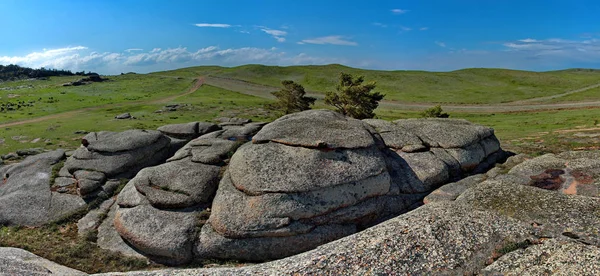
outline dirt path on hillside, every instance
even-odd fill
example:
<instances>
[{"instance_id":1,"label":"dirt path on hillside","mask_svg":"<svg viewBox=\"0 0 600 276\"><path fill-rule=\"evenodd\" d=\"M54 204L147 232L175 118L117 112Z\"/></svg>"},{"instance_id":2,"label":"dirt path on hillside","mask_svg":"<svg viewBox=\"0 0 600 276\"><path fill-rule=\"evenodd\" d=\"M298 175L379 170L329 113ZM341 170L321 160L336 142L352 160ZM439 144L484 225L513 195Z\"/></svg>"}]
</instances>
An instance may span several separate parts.
<instances>
[{"instance_id":1,"label":"dirt path on hillside","mask_svg":"<svg viewBox=\"0 0 600 276\"><path fill-rule=\"evenodd\" d=\"M507 103L497 104L482 104L478 105L460 104L441 104L444 111L457 112L469 112L492 113L532 111L538 111L564 109L578 109L585 108L600 107L600 101L565 103L541 104L527 104L527 102L541 101L551 97L556 98L564 96L589 90L600 86L600 84L594 85L556 95L525 100ZM206 78L206 84L236 92L268 99L275 99L271 92L280 90L280 88L234 79L211 76ZM421 111L436 105L435 103L409 103L384 100L380 102L380 107L388 109L393 109ZM322 100L325 96L312 91L307 91L307 95Z\"/></svg>"},{"instance_id":2,"label":"dirt path on hillside","mask_svg":"<svg viewBox=\"0 0 600 276\"><path fill-rule=\"evenodd\" d=\"M510 103L511 104L522 104L527 103L536 102L554 99L582 92L600 87L600 83L598 84L592 85L578 89L570 91L565 92L563 93L550 96L541 97L524 100L515 101Z\"/></svg>"},{"instance_id":3,"label":"dirt path on hillside","mask_svg":"<svg viewBox=\"0 0 600 276\"><path fill-rule=\"evenodd\" d=\"M128 102L117 104L110 104L92 107L89 107L70 111L54 114L49 115L36 118L19 121L12 122L8 123L0 124L0 128L10 127L14 126L34 123L41 122L53 119L68 118L73 116L84 112L97 110L110 107L129 105L138 104L156 104L167 103L179 97L185 96L193 93L199 89L204 83L204 78L198 77L195 81L193 85L183 93L166 97L164 98L147 101L136 101Z\"/></svg>"}]
</instances>

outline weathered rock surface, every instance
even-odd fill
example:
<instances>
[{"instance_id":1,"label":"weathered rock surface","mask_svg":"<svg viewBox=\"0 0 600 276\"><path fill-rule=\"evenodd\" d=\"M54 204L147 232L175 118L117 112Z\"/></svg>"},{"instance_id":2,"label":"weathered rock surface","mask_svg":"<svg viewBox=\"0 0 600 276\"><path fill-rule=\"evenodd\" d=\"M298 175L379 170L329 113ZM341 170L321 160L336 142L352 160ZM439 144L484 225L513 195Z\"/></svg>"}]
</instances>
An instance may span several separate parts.
<instances>
[{"instance_id":1,"label":"weathered rock surface","mask_svg":"<svg viewBox=\"0 0 600 276\"><path fill-rule=\"evenodd\" d=\"M279 275L283 270L287 274L351 275L394 274L423 275L439 274L448 275L598 275L600 271L600 219L600 200L597 196L565 193L563 188L554 189L532 184L540 181L539 174L549 170L566 170L583 169L589 182L595 183L600 174L600 167L596 166L599 152L569 152L532 158L517 156L501 166L494 176L476 175L441 188L447 194L433 193L429 196L432 200L426 205L360 232L318 247L310 251L276 261L244 267L199 269L167 270L127 273L118 275L161 275L167 273L171 275ZM207 237L227 239L218 235L201 235L201 242L213 243L202 239ZM250 238L245 240L252 246L268 244L263 241L259 243ZM241 254L247 253L233 241L228 241ZM207 224L203 229L202 234L216 231ZM558 178L546 172L551 179ZM281 244L274 244L272 248L276 249ZM558 175L559 179L567 173Z\"/></svg>"},{"instance_id":2,"label":"weathered rock surface","mask_svg":"<svg viewBox=\"0 0 600 276\"><path fill-rule=\"evenodd\" d=\"M196 258L232 258L255 261L274 259L296 254L353 233L418 206L427 193L452 179L458 179L475 168L489 156L499 151L499 144L491 129L471 124L465 121L419 120L397 123L375 120L359 121L327 110L311 110L285 116L267 125L252 138L252 143L246 144L236 151L224 176L221 180L207 224L202 229L195 250ZM429 131L440 130L453 137L449 140ZM414 131L418 122L424 123L424 130ZM455 124L462 134L454 134L451 130Z\"/></svg>"},{"instance_id":3,"label":"weathered rock surface","mask_svg":"<svg viewBox=\"0 0 600 276\"><path fill-rule=\"evenodd\" d=\"M220 127L214 124L202 122L194 122L190 123L180 124L167 125L160 127L157 130L168 136L179 139L188 140L194 139L200 136L220 129Z\"/></svg>"},{"instance_id":4,"label":"weathered rock surface","mask_svg":"<svg viewBox=\"0 0 600 276\"><path fill-rule=\"evenodd\" d=\"M137 251L141 252L156 261L171 264L182 264L191 261L193 257L193 247L199 230L206 219L202 214L207 214L219 182L220 177L229 157L239 144L238 142L214 138L207 139L200 137L189 142L164 164L143 169L125 187L118 197L118 207L115 212L114 225L115 229L123 239ZM122 251L123 244L113 237L113 243L105 248ZM101 229L107 233L110 229Z\"/></svg>"},{"instance_id":5,"label":"weathered rock surface","mask_svg":"<svg viewBox=\"0 0 600 276\"><path fill-rule=\"evenodd\" d=\"M66 160L65 167L66 171L76 180L77 190L80 195L85 198L95 198L103 190L110 190L111 187L104 187L110 179L117 180L123 178L132 178L140 169L150 166L157 165L167 159L170 148L170 139L157 131L135 130L129 130L122 132L93 132L86 135L82 141L83 146L77 149L73 155ZM70 177L66 175L62 177Z\"/></svg>"},{"instance_id":6,"label":"weathered rock surface","mask_svg":"<svg viewBox=\"0 0 600 276\"><path fill-rule=\"evenodd\" d=\"M55 220L76 210L85 206L85 202L80 198L76 196L61 194L51 191L50 184L50 180L53 166L64 158L64 150L58 150L28 157L23 161L19 163L0 167L0 175L3 179L0 183L0 225L16 225L37 226Z\"/></svg>"},{"instance_id":7,"label":"weathered rock surface","mask_svg":"<svg viewBox=\"0 0 600 276\"><path fill-rule=\"evenodd\" d=\"M556 239L551 239L539 245L535 245L508 253L483 270L481 274L488 275L582 275L596 275L600 274L600 248L580 243L572 240Z\"/></svg>"},{"instance_id":8,"label":"weathered rock surface","mask_svg":"<svg viewBox=\"0 0 600 276\"><path fill-rule=\"evenodd\" d=\"M445 202L427 205L363 231L329 243L307 252L280 260L252 266L236 268L193 269L168 271L172 275L277 275L283 272L290 275L378 275L407 274L414 275L449 274L453 275L472 274L479 271L493 255L496 249L511 243L524 241L531 237L529 227L513 219L503 217L489 211L474 211L466 205ZM130 272L123 275L162 275L167 271Z\"/></svg>"},{"instance_id":9,"label":"weathered rock surface","mask_svg":"<svg viewBox=\"0 0 600 276\"><path fill-rule=\"evenodd\" d=\"M22 249L6 247L0 247L0 275L33 275L37 276L48 275L63 275L67 276L86 275L88 274L55 263L26 251Z\"/></svg>"}]
</instances>

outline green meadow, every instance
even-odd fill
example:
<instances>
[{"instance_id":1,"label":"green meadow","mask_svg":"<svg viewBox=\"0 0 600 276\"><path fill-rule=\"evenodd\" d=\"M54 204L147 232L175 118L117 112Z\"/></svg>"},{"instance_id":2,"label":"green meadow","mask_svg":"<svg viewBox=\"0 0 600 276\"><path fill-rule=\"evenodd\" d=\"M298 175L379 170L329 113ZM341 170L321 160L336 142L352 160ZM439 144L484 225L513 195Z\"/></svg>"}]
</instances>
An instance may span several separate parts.
<instances>
[{"instance_id":1,"label":"green meadow","mask_svg":"<svg viewBox=\"0 0 600 276\"><path fill-rule=\"evenodd\" d=\"M342 71L365 76L365 81L377 81L377 90L386 94L385 101L408 103L422 103L427 105L446 104L494 104L533 99L530 104L598 101L599 88L584 89L600 83L600 72L593 70L569 70L546 72L533 72L498 69L467 69L450 72L394 71L362 70L339 65L282 67L257 65L247 65L231 68L212 66L195 67L147 74L128 74L108 77L109 81L80 86L62 87L63 83L74 81L79 77L52 77L47 80L25 80L0 83L0 103L19 102L32 103L17 110L0 112L0 155L26 148L40 147L48 149L61 148L71 149L79 145L82 134L75 134L80 131L118 131L135 128L154 129L161 125L194 121L210 121L217 117L244 117L259 121L271 121L278 117L278 113L264 109L264 105L273 101L270 92L279 89L281 80L290 79L303 84L309 93L318 96L335 89L337 75ZM552 110L520 112L498 112L492 113L472 112L450 113L451 118L462 118L494 128L504 147L512 150L539 154L572 148L593 148L597 142L593 139L574 138L565 133L577 133L577 129L595 128L600 118L600 108L558 109ZM398 109L380 108L376 110L378 118L390 120L420 117L420 112ZM551 99L537 101L534 99L556 95L583 88L583 91ZM130 112L137 119L129 120L115 120L115 115ZM206 82L198 90L188 93L199 76ZM177 111L166 111L165 105L179 104ZM319 99L314 108L330 108ZM17 125L3 126L8 123L17 123Z\"/></svg>"}]
</instances>

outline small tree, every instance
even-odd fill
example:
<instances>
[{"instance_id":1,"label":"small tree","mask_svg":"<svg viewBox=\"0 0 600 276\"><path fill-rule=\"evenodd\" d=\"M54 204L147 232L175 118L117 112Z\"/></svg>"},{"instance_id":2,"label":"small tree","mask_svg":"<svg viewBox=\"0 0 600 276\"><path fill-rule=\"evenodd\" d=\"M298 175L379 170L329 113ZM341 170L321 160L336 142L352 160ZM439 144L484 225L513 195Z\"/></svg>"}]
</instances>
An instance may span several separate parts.
<instances>
[{"instance_id":1,"label":"small tree","mask_svg":"<svg viewBox=\"0 0 600 276\"><path fill-rule=\"evenodd\" d=\"M363 85L364 77L362 76L355 78L350 74L344 73L342 72L339 77L339 83L336 88L336 92L328 91L324 99L326 104L333 106L341 113L348 116L359 119L373 118L376 115L372 112L378 107L379 102L383 99L385 95L378 92L370 92L377 86L374 81Z\"/></svg>"},{"instance_id":2,"label":"small tree","mask_svg":"<svg viewBox=\"0 0 600 276\"><path fill-rule=\"evenodd\" d=\"M272 92L273 95L277 98L277 102L268 106L272 109L279 110L286 114L302 111L310 109L310 106L313 105L316 100L316 98L305 96L305 91L303 86L294 82L290 80L285 80L281 82L284 87L280 91Z\"/></svg>"},{"instance_id":3,"label":"small tree","mask_svg":"<svg viewBox=\"0 0 600 276\"><path fill-rule=\"evenodd\" d=\"M436 105L436 106L430 108L421 113L422 117L439 118L448 118L449 116L449 114L447 113L443 113L443 111L440 105Z\"/></svg>"}]
</instances>

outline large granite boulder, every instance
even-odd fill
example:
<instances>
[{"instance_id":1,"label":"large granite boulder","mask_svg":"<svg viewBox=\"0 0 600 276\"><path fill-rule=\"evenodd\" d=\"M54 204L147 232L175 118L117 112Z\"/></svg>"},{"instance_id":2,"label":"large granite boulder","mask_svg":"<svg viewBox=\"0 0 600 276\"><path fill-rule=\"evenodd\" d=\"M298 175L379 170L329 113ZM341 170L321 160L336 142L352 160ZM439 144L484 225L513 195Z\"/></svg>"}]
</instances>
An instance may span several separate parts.
<instances>
[{"instance_id":1,"label":"large granite boulder","mask_svg":"<svg viewBox=\"0 0 600 276\"><path fill-rule=\"evenodd\" d=\"M576 182L597 187L600 170L597 162L600 151L590 152L570 152L533 158L524 156L517 156L498 166L500 170L488 175L475 175L449 185L453 186L431 197L428 204L357 233L318 247L310 251L276 261L241 267L152 271L117 274L126 275L276 275L282 272L292 275L386 275L390 274L429 275L600 275L600 269L600 199L596 194L588 193L592 188L583 185L585 193L571 193L580 189L568 189ZM567 172L556 175L553 170L563 170Z\"/></svg>"},{"instance_id":2,"label":"large granite boulder","mask_svg":"<svg viewBox=\"0 0 600 276\"><path fill-rule=\"evenodd\" d=\"M409 120L392 123L380 120L356 120L328 110L311 110L285 116L264 127L252 138L252 142L241 147L233 156L226 172L219 185L208 222L203 227L195 247L196 258L227 258L255 261L277 259L302 252L361 230L420 205L424 195L452 179L459 179L477 169L484 170L501 157L499 143L493 135L493 130L464 121L448 120ZM417 131L415 125L420 123L424 126ZM452 133L453 126L460 133ZM441 139L448 134L452 139ZM441 134L431 133L441 130Z\"/></svg>"},{"instance_id":3,"label":"large granite boulder","mask_svg":"<svg viewBox=\"0 0 600 276\"><path fill-rule=\"evenodd\" d=\"M0 167L0 225L12 225L35 226L41 225L60 218L85 207L86 203L79 197L74 195L60 193L52 191L50 183L53 176L53 167L66 157L63 150L54 151L27 157L23 162Z\"/></svg>"},{"instance_id":4,"label":"large granite boulder","mask_svg":"<svg viewBox=\"0 0 600 276\"><path fill-rule=\"evenodd\" d=\"M144 130L129 130L122 132L93 132L86 135L82 140L82 144L65 163L64 168L60 173L58 181L66 185L70 181L75 182L77 193L82 197L87 199L110 195L118 185L118 180L132 178L143 168L164 162L169 157L170 139L158 131Z\"/></svg>"},{"instance_id":5,"label":"large granite boulder","mask_svg":"<svg viewBox=\"0 0 600 276\"><path fill-rule=\"evenodd\" d=\"M215 124L204 122L193 122L189 123L177 124L165 125L156 129L170 138L170 150L168 155L171 156L190 141L200 136L216 131L221 130L221 127Z\"/></svg>"},{"instance_id":6,"label":"large granite boulder","mask_svg":"<svg viewBox=\"0 0 600 276\"><path fill-rule=\"evenodd\" d=\"M113 221L115 229L126 244L113 237L109 238L114 242L100 244L107 249L121 251L127 255L129 246L158 262L170 264L180 264L190 262L193 257L193 247L198 231L204 222L219 182L221 176L228 159L238 146L239 142L215 138L211 139L197 138L188 143L164 164L143 169L128 183L119 195ZM111 228L102 228L98 236L110 237Z\"/></svg>"}]
</instances>

